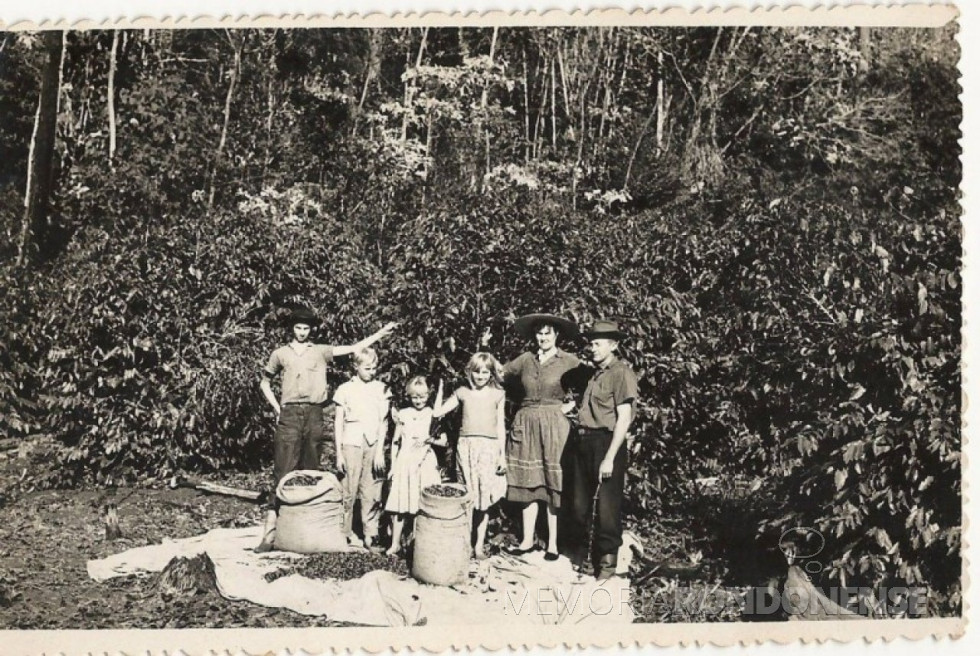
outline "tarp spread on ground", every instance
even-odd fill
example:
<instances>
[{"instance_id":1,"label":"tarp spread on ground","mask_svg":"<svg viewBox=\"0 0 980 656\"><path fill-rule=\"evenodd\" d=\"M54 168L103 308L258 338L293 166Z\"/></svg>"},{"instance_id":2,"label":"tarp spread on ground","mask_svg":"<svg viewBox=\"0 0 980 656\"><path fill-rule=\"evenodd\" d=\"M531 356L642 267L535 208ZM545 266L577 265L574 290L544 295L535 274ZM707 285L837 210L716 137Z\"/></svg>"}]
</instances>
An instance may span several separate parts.
<instances>
[{"instance_id":1,"label":"tarp spread on ground","mask_svg":"<svg viewBox=\"0 0 980 656\"><path fill-rule=\"evenodd\" d=\"M579 576L565 557L553 562L545 561L540 551L520 557L498 555L473 564L468 581L452 587L431 586L381 569L349 581L311 579L294 573L269 581L266 576L305 556L280 552L257 554L252 550L261 537L261 526L233 529L216 529L199 536L136 548L86 564L90 578L101 581L116 577L163 571L171 559L207 553L214 563L218 590L228 600L244 600L269 607L286 608L305 615L323 616L331 620L376 626L390 626L470 624L498 624L503 620L537 624L588 623L628 623L633 621L628 580L619 576L601 583L588 576Z\"/></svg>"}]
</instances>

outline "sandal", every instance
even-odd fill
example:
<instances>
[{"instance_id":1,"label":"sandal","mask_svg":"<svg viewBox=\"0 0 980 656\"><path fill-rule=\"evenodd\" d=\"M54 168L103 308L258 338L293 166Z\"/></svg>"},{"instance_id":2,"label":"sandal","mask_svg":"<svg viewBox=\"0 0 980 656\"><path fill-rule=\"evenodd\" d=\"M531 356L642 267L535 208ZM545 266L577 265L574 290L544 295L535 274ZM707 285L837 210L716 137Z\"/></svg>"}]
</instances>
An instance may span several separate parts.
<instances>
[{"instance_id":1,"label":"sandal","mask_svg":"<svg viewBox=\"0 0 980 656\"><path fill-rule=\"evenodd\" d=\"M553 562L559 560L559 554L554 552L546 551L544 558L545 561Z\"/></svg>"},{"instance_id":2,"label":"sandal","mask_svg":"<svg viewBox=\"0 0 980 656\"><path fill-rule=\"evenodd\" d=\"M509 555L516 556L528 555L527 554L540 550L540 545L535 544L530 547L525 549L518 547L509 547L504 549L504 552Z\"/></svg>"}]
</instances>

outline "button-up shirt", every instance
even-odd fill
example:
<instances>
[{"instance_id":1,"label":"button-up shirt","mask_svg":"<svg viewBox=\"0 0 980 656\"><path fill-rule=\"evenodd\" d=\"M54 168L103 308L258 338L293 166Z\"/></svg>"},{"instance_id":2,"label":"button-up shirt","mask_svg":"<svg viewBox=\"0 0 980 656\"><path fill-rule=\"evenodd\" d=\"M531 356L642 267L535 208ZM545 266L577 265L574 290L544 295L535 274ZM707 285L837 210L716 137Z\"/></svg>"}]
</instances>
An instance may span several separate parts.
<instances>
[{"instance_id":1,"label":"button-up shirt","mask_svg":"<svg viewBox=\"0 0 980 656\"><path fill-rule=\"evenodd\" d=\"M542 363L536 353L526 352L505 365L504 370L508 383L519 383L522 392L521 399L523 405L559 405L564 399L564 392L569 386L563 379L568 372L580 366L581 362L577 357L556 348L556 353Z\"/></svg>"},{"instance_id":2,"label":"button-up shirt","mask_svg":"<svg viewBox=\"0 0 980 656\"><path fill-rule=\"evenodd\" d=\"M638 392L638 383L636 375L626 363L618 359L614 359L604 367L597 368L586 388L579 414L579 422L582 427L614 430L617 416L616 409L620 404L631 403L635 411L635 402Z\"/></svg>"},{"instance_id":3,"label":"button-up shirt","mask_svg":"<svg viewBox=\"0 0 980 656\"><path fill-rule=\"evenodd\" d=\"M282 372L282 384L281 403L308 403L321 404L326 403L329 398L326 375L328 365L333 359L333 346L294 341L289 344L274 350L264 370L268 377L273 378Z\"/></svg>"},{"instance_id":4,"label":"button-up shirt","mask_svg":"<svg viewBox=\"0 0 980 656\"><path fill-rule=\"evenodd\" d=\"M389 412L390 391L383 382L376 380L365 382L355 375L351 380L339 386L334 395L334 402L344 409L344 425L341 443L356 446L373 446L379 439L383 439L387 424L386 419Z\"/></svg>"}]
</instances>

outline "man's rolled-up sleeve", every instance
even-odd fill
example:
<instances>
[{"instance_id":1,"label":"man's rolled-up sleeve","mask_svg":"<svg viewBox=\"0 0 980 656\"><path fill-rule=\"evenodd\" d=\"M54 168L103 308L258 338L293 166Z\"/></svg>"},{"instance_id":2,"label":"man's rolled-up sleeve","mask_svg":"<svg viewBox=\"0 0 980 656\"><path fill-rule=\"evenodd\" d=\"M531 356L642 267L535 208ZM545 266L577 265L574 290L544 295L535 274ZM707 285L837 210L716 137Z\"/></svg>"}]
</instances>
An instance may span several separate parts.
<instances>
[{"instance_id":1,"label":"man's rolled-up sleeve","mask_svg":"<svg viewBox=\"0 0 980 656\"><path fill-rule=\"evenodd\" d=\"M271 355L263 371L266 376L273 378L281 372L283 367L278 351L274 351Z\"/></svg>"},{"instance_id":2,"label":"man's rolled-up sleeve","mask_svg":"<svg viewBox=\"0 0 980 656\"><path fill-rule=\"evenodd\" d=\"M628 369L623 369L620 376L617 376L612 389L614 402L614 405L618 406L627 403L634 403L638 395L638 382L634 373Z\"/></svg>"}]
</instances>

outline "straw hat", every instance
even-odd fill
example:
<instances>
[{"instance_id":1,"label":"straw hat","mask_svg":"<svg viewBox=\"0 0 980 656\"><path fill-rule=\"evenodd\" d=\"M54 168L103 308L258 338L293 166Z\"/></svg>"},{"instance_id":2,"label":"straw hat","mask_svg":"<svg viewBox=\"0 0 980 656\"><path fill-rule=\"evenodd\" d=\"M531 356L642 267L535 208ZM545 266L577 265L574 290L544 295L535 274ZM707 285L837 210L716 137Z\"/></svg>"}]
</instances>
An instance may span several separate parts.
<instances>
[{"instance_id":1,"label":"straw hat","mask_svg":"<svg viewBox=\"0 0 980 656\"><path fill-rule=\"evenodd\" d=\"M560 316L544 313L535 313L521 316L515 321L514 326L515 330L522 336L528 339L533 339L535 332L539 329L542 324L552 325L560 333L567 338L573 338L578 337L579 333L577 325L573 322Z\"/></svg>"}]
</instances>

